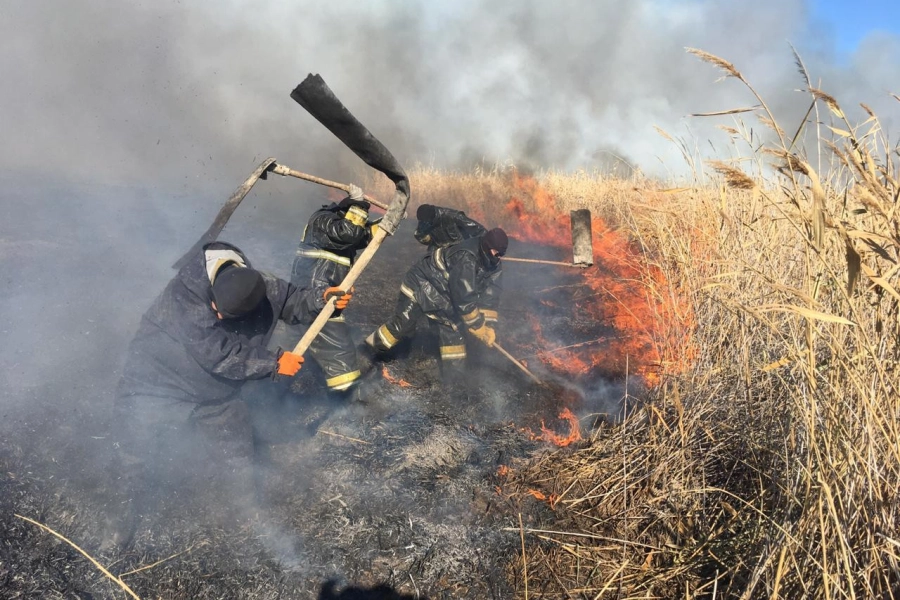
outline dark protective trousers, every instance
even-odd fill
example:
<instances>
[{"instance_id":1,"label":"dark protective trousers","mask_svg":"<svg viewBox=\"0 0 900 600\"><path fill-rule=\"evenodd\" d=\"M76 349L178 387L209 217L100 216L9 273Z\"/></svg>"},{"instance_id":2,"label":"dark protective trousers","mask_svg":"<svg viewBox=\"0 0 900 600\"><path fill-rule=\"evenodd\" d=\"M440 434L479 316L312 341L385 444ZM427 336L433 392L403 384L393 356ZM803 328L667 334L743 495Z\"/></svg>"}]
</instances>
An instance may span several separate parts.
<instances>
[{"instance_id":1,"label":"dark protective trousers","mask_svg":"<svg viewBox=\"0 0 900 600\"><path fill-rule=\"evenodd\" d=\"M394 313L386 322L375 331L372 337L373 345L376 351L383 352L389 350L402 340L411 337L415 332L418 321L424 316L438 331L441 359L445 372L462 368L466 358L466 349L464 336L458 329L452 326L447 322L424 313L418 303L401 292Z\"/></svg>"},{"instance_id":2,"label":"dark protective trousers","mask_svg":"<svg viewBox=\"0 0 900 600\"><path fill-rule=\"evenodd\" d=\"M350 327L342 314L329 319L319 334L314 339L308 351L325 374L327 390L334 392L342 392L350 389L360 381L361 373L356 346L353 339ZM289 328L294 343L298 342L308 326L295 326ZM285 348L288 352L292 348Z\"/></svg>"}]
</instances>

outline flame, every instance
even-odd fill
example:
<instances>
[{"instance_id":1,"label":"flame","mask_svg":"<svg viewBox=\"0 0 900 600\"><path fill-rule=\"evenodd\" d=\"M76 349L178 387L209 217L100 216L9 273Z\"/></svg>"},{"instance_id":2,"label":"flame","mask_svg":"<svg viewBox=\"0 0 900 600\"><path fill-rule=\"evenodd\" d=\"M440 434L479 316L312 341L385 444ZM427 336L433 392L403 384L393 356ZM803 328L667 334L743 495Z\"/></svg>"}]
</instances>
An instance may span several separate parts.
<instances>
[{"instance_id":1,"label":"flame","mask_svg":"<svg viewBox=\"0 0 900 600\"><path fill-rule=\"evenodd\" d=\"M533 489L529 489L526 491L536 499L540 501L545 501L549 504L551 508L554 508L559 498L556 494L551 494L548 496L537 490Z\"/></svg>"},{"instance_id":2,"label":"flame","mask_svg":"<svg viewBox=\"0 0 900 600\"><path fill-rule=\"evenodd\" d=\"M568 422L569 426L569 433L565 436L559 435L547 427L542 419L541 424L541 435L532 435L533 439L540 440L552 443L560 447L565 447L573 443L582 439L580 432L580 425L577 416L572 413L569 408L565 408L559 413L558 418Z\"/></svg>"},{"instance_id":3,"label":"flame","mask_svg":"<svg viewBox=\"0 0 900 600\"><path fill-rule=\"evenodd\" d=\"M535 357L552 370L566 376L582 377L594 374L604 376L639 375L648 386L658 385L665 369L675 372L682 372L695 353L690 338L693 320L687 303L669 283L661 270L647 263L645 256L622 233L612 229L600 218L596 216L591 218L595 265L580 272L580 284L572 289L566 307L543 298L537 301L555 311L572 314L572 321L590 319L612 330L610 334L592 341L579 340L551 341L552 336L537 317L528 317ZM558 206L555 198L535 178L513 171L511 181L513 194L498 211L486 214L488 203L462 207L474 218L491 226L500 225L515 240L529 242L558 249L565 260L570 256L572 243L570 216ZM555 286L534 293L555 290Z\"/></svg>"},{"instance_id":4,"label":"flame","mask_svg":"<svg viewBox=\"0 0 900 600\"><path fill-rule=\"evenodd\" d=\"M506 465L500 465L497 470L497 476L503 478L501 477L505 477L509 474L510 470L508 466Z\"/></svg>"},{"instance_id":5,"label":"flame","mask_svg":"<svg viewBox=\"0 0 900 600\"><path fill-rule=\"evenodd\" d=\"M395 385L406 388L407 387L413 387L413 385L402 378L398 378L391 375L386 366L382 364L382 374L385 380Z\"/></svg>"}]
</instances>

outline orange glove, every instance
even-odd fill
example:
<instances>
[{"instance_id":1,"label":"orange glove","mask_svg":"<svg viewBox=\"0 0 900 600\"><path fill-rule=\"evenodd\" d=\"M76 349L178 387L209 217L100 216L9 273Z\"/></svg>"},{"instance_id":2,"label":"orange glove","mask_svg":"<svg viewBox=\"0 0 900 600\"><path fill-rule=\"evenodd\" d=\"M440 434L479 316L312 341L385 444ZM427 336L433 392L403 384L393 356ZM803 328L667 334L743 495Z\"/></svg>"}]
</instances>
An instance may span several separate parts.
<instances>
[{"instance_id":1,"label":"orange glove","mask_svg":"<svg viewBox=\"0 0 900 600\"><path fill-rule=\"evenodd\" d=\"M278 359L278 365L277 374L281 375L294 376L299 371L304 360L303 356L289 352L283 352Z\"/></svg>"},{"instance_id":2,"label":"orange glove","mask_svg":"<svg viewBox=\"0 0 900 600\"><path fill-rule=\"evenodd\" d=\"M345 292L338 287L328 287L324 293L324 298L327 304L331 297L336 297L335 304L335 310L342 310L346 308L352 298L354 288L351 287L350 291Z\"/></svg>"},{"instance_id":3,"label":"orange glove","mask_svg":"<svg viewBox=\"0 0 900 600\"><path fill-rule=\"evenodd\" d=\"M476 337L490 347L492 346L496 340L496 334L493 328L485 324L480 327L469 330Z\"/></svg>"}]
</instances>

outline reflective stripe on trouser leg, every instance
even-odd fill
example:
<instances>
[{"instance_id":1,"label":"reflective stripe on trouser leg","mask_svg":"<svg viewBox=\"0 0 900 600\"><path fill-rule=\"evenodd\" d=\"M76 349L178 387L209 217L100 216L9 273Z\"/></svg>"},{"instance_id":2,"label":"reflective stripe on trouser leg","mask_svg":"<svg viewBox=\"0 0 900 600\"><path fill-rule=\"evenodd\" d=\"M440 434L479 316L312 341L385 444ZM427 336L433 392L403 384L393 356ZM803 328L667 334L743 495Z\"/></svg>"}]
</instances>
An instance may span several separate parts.
<instances>
[{"instance_id":1,"label":"reflective stripe on trouser leg","mask_svg":"<svg viewBox=\"0 0 900 600\"><path fill-rule=\"evenodd\" d=\"M404 292L401 292L393 315L370 336L375 348L380 351L389 350L402 340L412 335L415 331L417 321L422 312L417 303Z\"/></svg>"},{"instance_id":2,"label":"reflective stripe on trouser leg","mask_svg":"<svg viewBox=\"0 0 900 600\"><path fill-rule=\"evenodd\" d=\"M458 345L444 346L440 346L441 360L460 360L466 358L466 349L465 345Z\"/></svg>"},{"instance_id":3,"label":"reflective stripe on trouser leg","mask_svg":"<svg viewBox=\"0 0 900 600\"><path fill-rule=\"evenodd\" d=\"M466 351L465 340L462 334L445 324L439 323L438 330L440 345L440 352L442 361L460 361L466 359Z\"/></svg>"},{"instance_id":4,"label":"reflective stripe on trouser leg","mask_svg":"<svg viewBox=\"0 0 900 600\"><path fill-rule=\"evenodd\" d=\"M361 375L360 369L352 372L343 374L335 377L329 378L326 380L326 384L329 389L333 391L341 391L349 389L351 387L357 382Z\"/></svg>"},{"instance_id":5,"label":"reflective stripe on trouser leg","mask_svg":"<svg viewBox=\"0 0 900 600\"><path fill-rule=\"evenodd\" d=\"M378 328L376 333L379 339L381 346L386 349L390 349L400 341L391 333L386 324Z\"/></svg>"},{"instance_id":6,"label":"reflective stripe on trouser leg","mask_svg":"<svg viewBox=\"0 0 900 600\"><path fill-rule=\"evenodd\" d=\"M326 379L326 384L330 390L339 391L348 389L357 383L360 377L360 373L356 349L349 326L342 316L327 320L321 331L314 339L310 347L312 357L323 371Z\"/></svg>"}]
</instances>

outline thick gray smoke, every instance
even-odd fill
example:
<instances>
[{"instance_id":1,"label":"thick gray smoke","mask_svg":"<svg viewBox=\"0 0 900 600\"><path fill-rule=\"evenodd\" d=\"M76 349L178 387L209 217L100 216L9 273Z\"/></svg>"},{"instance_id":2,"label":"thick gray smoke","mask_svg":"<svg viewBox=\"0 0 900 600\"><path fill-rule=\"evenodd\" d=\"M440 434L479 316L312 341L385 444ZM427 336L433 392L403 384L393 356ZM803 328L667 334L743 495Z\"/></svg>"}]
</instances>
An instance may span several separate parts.
<instances>
[{"instance_id":1,"label":"thick gray smoke","mask_svg":"<svg viewBox=\"0 0 900 600\"><path fill-rule=\"evenodd\" d=\"M247 1L126 3L103 0L75 3L9 1L4 3L0 33L4 143L0 152L2 168L19 173L54 173L84 181L154 182L205 190L221 179L227 188L265 154L324 176L344 175L355 160L288 98L289 91L309 72L319 72L354 113L408 165L419 161L445 168L507 160L533 167L590 168L623 160L651 173L681 170L676 149L654 132L654 124L677 136L694 135L701 146L712 130L686 115L755 103L737 81L714 83L719 74L683 50L695 46L732 61L759 90L790 130L805 110L806 100L792 90L802 87L788 43L799 49L816 83L850 109L862 100L887 117L895 103L886 92L900 77L900 38L873 34L845 61L836 56L832 31L812 19L806 2L800 0L729 3L706 1L660 2L491 1L435 2L416 0L251 3Z\"/></svg>"}]
</instances>

